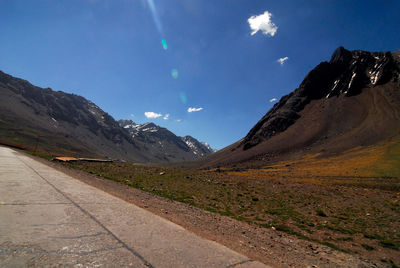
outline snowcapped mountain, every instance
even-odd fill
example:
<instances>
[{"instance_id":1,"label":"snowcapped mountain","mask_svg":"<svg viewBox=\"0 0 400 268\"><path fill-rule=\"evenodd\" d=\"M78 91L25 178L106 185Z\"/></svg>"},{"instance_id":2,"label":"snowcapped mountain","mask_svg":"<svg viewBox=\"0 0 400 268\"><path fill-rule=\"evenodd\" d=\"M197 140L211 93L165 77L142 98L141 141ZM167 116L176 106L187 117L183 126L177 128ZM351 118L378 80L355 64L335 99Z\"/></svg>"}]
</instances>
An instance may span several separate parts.
<instances>
[{"instance_id":1,"label":"snowcapped mountain","mask_svg":"<svg viewBox=\"0 0 400 268\"><path fill-rule=\"evenodd\" d=\"M201 142L201 144L205 146L209 151L214 152L217 150L215 149L214 149L206 142Z\"/></svg>"},{"instance_id":2,"label":"snowcapped mountain","mask_svg":"<svg viewBox=\"0 0 400 268\"><path fill-rule=\"evenodd\" d=\"M131 120L120 120L119 125L123 128L128 131L133 141L144 146L151 154L159 158L160 161L174 162L181 161L194 160L212 153L213 151L209 145L202 143L190 136L181 137L177 136L166 128L163 128L153 123L137 124Z\"/></svg>"},{"instance_id":3,"label":"snowcapped mountain","mask_svg":"<svg viewBox=\"0 0 400 268\"><path fill-rule=\"evenodd\" d=\"M194 154L200 157L203 157L215 151L207 144L209 143L201 142L200 142L196 139L190 136L186 136L184 137L180 137L187 145L192 151L193 153Z\"/></svg>"}]
</instances>

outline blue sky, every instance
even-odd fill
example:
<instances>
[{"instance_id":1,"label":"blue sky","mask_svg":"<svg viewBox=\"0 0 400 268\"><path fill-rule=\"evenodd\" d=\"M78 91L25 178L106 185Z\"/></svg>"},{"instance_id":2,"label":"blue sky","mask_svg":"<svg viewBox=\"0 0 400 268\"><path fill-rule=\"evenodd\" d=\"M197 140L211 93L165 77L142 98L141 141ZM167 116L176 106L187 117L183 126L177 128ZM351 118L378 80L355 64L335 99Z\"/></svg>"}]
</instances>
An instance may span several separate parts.
<instances>
[{"instance_id":1,"label":"blue sky","mask_svg":"<svg viewBox=\"0 0 400 268\"><path fill-rule=\"evenodd\" d=\"M348 49L358 49L374 51L394 51L400 49L400 1L374 1L284 0L278 1L256 0L100 0L0 0L0 70L15 76L23 78L38 86L81 95L95 103L116 119L131 119L138 123L151 121L169 129L180 136L191 135L215 148L220 149L244 137L250 129L273 105L272 98L278 99L296 88L308 72L320 62L329 59L334 50L341 45ZM249 24L250 16L260 29L255 35ZM288 57L282 64L277 60Z\"/></svg>"}]
</instances>

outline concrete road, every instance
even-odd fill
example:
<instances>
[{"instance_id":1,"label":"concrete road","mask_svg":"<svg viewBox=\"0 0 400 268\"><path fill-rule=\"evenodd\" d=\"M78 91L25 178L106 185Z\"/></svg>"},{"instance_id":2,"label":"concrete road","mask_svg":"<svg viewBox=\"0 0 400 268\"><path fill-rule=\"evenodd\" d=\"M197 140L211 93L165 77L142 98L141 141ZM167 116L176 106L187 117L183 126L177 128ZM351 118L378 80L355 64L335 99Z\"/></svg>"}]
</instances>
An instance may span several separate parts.
<instances>
[{"instance_id":1,"label":"concrete road","mask_svg":"<svg viewBox=\"0 0 400 268\"><path fill-rule=\"evenodd\" d=\"M201 238L177 225L136 206L83 183L67 175L8 148L0 147L0 267L147 267L267 267L262 264L252 260L217 243Z\"/></svg>"}]
</instances>

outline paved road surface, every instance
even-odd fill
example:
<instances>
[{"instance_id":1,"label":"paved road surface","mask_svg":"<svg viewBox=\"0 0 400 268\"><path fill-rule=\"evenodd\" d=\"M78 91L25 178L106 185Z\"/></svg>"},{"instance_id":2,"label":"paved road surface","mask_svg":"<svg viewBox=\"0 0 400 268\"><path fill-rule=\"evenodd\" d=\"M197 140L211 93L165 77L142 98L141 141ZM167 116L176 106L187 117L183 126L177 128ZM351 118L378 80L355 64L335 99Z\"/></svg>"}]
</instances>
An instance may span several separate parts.
<instances>
[{"instance_id":1,"label":"paved road surface","mask_svg":"<svg viewBox=\"0 0 400 268\"><path fill-rule=\"evenodd\" d=\"M267 267L214 242L199 237L179 226L134 205L126 202L79 181L67 175L8 148L0 147L0 267L41 267L45 266L74 267L201 267Z\"/></svg>"}]
</instances>

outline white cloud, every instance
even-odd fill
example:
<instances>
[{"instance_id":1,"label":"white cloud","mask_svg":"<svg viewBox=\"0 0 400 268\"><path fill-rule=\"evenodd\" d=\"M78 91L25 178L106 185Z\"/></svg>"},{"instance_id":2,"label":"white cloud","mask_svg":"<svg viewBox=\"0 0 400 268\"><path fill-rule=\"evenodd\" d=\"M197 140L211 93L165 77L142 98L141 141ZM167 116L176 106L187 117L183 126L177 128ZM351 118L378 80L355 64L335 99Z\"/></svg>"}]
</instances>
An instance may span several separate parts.
<instances>
[{"instance_id":1,"label":"white cloud","mask_svg":"<svg viewBox=\"0 0 400 268\"><path fill-rule=\"evenodd\" d=\"M144 113L147 118L149 118L154 119L162 116L162 114L158 113L150 112L146 112Z\"/></svg>"},{"instance_id":2,"label":"white cloud","mask_svg":"<svg viewBox=\"0 0 400 268\"><path fill-rule=\"evenodd\" d=\"M134 114L130 114L130 115L133 119L135 117Z\"/></svg>"},{"instance_id":3,"label":"white cloud","mask_svg":"<svg viewBox=\"0 0 400 268\"><path fill-rule=\"evenodd\" d=\"M268 101L271 103L278 101L277 100L277 98L273 98Z\"/></svg>"},{"instance_id":4,"label":"white cloud","mask_svg":"<svg viewBox=\"0 0 400 268\"><path fill-rule=\"evenodd\" d=\"M259 15L253 16L251 16L248 20L249 25L252 31L251 34L252 35L256 34L258 31L262 31L263 34L266 35L274 36L277 31L278 27L271 21L272 13L265 11L264 13Z\"/></svg>"},{"instance_id":5,"label":"white cloud","mask_svg":"<svg viewBox=\"0 0 400 268\"><path fill-rule=\"evenodd\" d=\"M163 118L164 120L168 120L170 115L171 114L165 114Z\"/></svg>"},{"instance_id":6,"label":"white cloud","mask_svg":"<svg viewBox=\"0 0 400 268\"><path fill-rule=\"evenodd\" d=\"M189 113L193 112L197 112L203 110L203 108L201 107L197 108L192 107L188 108L187 112L188 111Z\"/></svg>"},{"instance_id":7,"label":"white cloud","mask_svg":"<svg viewBox=\"0 0 400 268\"><path fill-rule=\"evenodd\" d=\"M278 62L282 65L290 58L288 57L282 57L284 58L280 58L276 61Z\"/></svg>"},{"instance_id":8,"label":"white cloud","mask_svg":"<svg viewBox=\"0 0 400 268\"><path fill-rule=\"evenodd\" d=\"M181 119L177 119L176 122L181 122L183 120Z\"/></svg>"}]
</instances>

